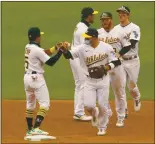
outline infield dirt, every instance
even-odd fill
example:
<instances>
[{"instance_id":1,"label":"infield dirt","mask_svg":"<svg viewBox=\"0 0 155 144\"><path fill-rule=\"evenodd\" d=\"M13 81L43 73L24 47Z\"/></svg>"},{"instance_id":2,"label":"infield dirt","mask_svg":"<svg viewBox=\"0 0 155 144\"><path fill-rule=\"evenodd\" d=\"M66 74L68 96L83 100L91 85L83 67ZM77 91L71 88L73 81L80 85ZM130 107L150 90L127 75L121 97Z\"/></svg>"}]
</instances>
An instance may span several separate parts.
<instances>
[{"instance_id":1,"label":"infield dirt","mask_svg":"<svg viewBox=\"0 0 155 144\"><path fill-rule=\"evenodd\" d=\"M97 129L91 126L91 122L80 122L72 120L73 114L73 100L52 100L50 109L42 125L42 129L49 132L51 136L55 136L58 138L55 140L36 142L39 143L68 143L66 144L73 143L119 143L137 143L135 142L144 143L154 143L154 101L142 101L142 107L140 112L134 112L133 105L133 101L128 101L129 112L129 116L127 120L125 120L125 126L122 128L118 128L115 126L116 122L116 115L114 107L114 101L111 102L111 106L113 111L113 116L111 117L109 125L107 130L107 134L104 136L96 136ZM26 131L25 111L25 107L26 101L14 100L2 100L2 144L8 143L13 144L31 143L23 139L25 135Z\"/></svg>"}]
</instances>

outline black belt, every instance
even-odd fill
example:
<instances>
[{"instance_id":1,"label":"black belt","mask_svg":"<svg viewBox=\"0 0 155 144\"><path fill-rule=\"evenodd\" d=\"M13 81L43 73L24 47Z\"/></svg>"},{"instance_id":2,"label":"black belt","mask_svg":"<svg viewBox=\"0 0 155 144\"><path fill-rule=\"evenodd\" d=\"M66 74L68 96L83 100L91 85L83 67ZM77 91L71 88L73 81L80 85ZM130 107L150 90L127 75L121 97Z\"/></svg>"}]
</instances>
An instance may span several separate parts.
<instances>
[{"instance_id":1,"label":"black belt","mask_svg":"<svg viewBox=\"0 0 155 144\"><path fill-rule=\"evenodd\" d=\"M37 72L35 71L31 71L33 72L29 72L29 74L37 74ZM27 73L26 71L25 74Z\"/></svg>"},{"instance_id":2,"label":"black belt","mask_svg":"<svg viewBox=\"0 0 155 144\"><path fill-rule=\"evenodd\" d=\"M103 79L103 77L99 77L97 78L98 77L92 79ZM89 78L93 78L88 75L85 75Z\"/></svg>"},{"instance_id":3,"label":"black belt","mask_svg":"<svg viewBox=\"0 0 155 144\"><path fill-rule=\"evenodd\" d=\"M131 60L138 57L136 54L135 56L127 57L129 58L122 57L124 61L125 60Z\"/></svg>"}]
</instances>

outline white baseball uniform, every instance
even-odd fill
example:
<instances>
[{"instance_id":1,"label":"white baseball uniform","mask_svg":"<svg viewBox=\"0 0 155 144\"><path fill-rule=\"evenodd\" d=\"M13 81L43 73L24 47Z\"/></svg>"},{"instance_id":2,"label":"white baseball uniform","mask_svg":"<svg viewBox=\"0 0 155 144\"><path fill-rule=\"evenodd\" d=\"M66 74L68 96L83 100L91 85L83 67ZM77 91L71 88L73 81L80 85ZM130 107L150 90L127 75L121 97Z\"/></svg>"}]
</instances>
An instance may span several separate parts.
<instances>
[{"instance_id":1,"label":"white baseball uniform","mask_svg":"<svg viewBox=\"0 0 155 144\"><path fill-rule=\"evenodd\" d=\"M140 62L138 54L138 48L139 50L138 43L140 39L140 27L135 24L131 22L126 26L122 27L119 23L116 27L116 29L117 29L124 32L126 34L125 39L128 41L132 39L138 41L135 46L135 48L133 48L125 54L123 55L123 59L122 64L124 69L125 75L126 73L125 82L127 79L128 83L128 86L129 90L132 95L132 96L135 100L139 100L140 98L140 94L139 90L137 86L137 82L140 68ZM135 85L134 89L133 86L133 85Z\"/></svg>"},{"instance_id":2,"label":"white baseball uniform","mask_svg":"<svg viewBox=\"0 0 155 144\"><path fill-rule=\"evenodd\" d=\"M87 108L91 108L91 109L95 108L96 104L96 100L98 101L99 109L100 110L99 115L99 123L98 128L106 128L109 121L109 116L113 115L109 106L109 87L110 83L109 78L109 74L108 74L102 78L98 79L92 78L91 79L88 72L88 68L94 67L107 64L108 63L115 60L118 60L113 49L110 45L100 41L98 46L95 48L94 48L89 45L83 44L74 48L70 51L74 59L75 58L79 58L80 62L81 65L84 70L84 73L86 77L85 81L84 90L84 104Z\"/></svg>"},{"instance_id":3,"label":"white baseball uniform","mask_svg":"<svg viewBox=\"0 0 155 144\"><path fill-rule=\"evenodd\" d=\"M124 119L125 113L126 98L125 85L125 81L124 79L125 75L123 70L123 66L121 65L117 67L109 72L110 74L110 80L111 84L115 97L115 101L117 116L119 118ZM105 28L102 28L98 29L99 35L99 40L100 40L111 45L117 54L122 48L123 47L130 45L130 41L129 43L124 37L126 35L115 27L108 32L103 29Z\"/></svg>"},{"instance_id":4,"label":"white baseball uniform","mask_svg":"<svg viewBox=\"0 0 155 144\"><path fill-rule=\"evenodd\" d=\"M77 115L81 116L85 114L84 109L84 90L83 92L84 87L84 83L85 81L84 74L83 70L80 65L79 58L77 58L73 60L70 60L70 63L74 79L75 83L74 101L74 114ZM75 48L74 47L84 43L84 37L83 39L82 34L86 32L88 28L88 27L85 23L81 22L79 22L76 26L74 33L71 49Z\"/></svg>"},{"instance_id":5,"label":"white baseball uniform","mask_svg":"<svg viewBox=\"0 0 155 144\"><path fill-rule=\"evenodd\" d=\"M36 106L36 100L38 100L40 107L44 108L47 110L49 109L50 103L49 93L47 88L45 80L43 74L44 72L43 65L46 61L50 59L50 57L45 53L43 49L39 47L35 44L27 44L25 48L25 68L24 83L26 95L27 104L26 107L27 109L34 110Z\"/></svg>"}]
</instances>

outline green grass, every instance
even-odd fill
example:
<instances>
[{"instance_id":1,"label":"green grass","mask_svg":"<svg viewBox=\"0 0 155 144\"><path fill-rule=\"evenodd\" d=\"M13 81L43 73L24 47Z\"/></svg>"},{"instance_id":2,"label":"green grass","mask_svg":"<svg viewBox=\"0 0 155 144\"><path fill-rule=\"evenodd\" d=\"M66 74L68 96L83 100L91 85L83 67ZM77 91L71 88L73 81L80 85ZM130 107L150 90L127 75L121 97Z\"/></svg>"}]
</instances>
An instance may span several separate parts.
<instances>
[{"instance_id":1,"label":"green grass","mask_svg":"<svg viewBox=\"0 0 155 144\"><path fill-rule=\"evenodd\" d=\"M2 99L25 99L24 87L23 83L24 67L24 48L28 41L27 38L27 30L32 26L37 26L41 28L41 30L45 32L45 34L42 38L42 47L47 48L52 46L58 41L66 40L71 42L73 33L75 26L80 20L80 12L82 8L86 6L90 6L99 11L100 14L96 16L96 20L92 27L100 28L100 23L99 18L102 11L108 11L112 12L115 24L119 23L117 14L116 9L122 5L126 5L130 7L131 11L131 20L135 23L140 26L141 30L140 53L141 67L138 84L142 95L142 99L149 100L154 100L154 2L2 2ZM69 62L62 57L60 61L52 68L46 66L45 68L46 72L45 75L50 94L52 99L73 99L74 83L70 67Z\"/></svg>"}]
</instances>

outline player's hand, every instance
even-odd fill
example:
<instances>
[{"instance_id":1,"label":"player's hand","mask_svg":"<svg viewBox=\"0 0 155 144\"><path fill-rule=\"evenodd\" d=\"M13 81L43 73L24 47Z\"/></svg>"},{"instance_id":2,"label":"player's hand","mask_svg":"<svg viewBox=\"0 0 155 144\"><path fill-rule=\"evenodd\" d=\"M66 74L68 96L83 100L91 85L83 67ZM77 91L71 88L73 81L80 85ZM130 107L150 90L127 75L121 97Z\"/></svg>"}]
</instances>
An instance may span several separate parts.
<instances>
[{"instance_id":1,"label":"player's hand","mask_svg":"<svg viewBox=\"0 0 155 144\"><path fill-rule=\"evenodd\" d=\"M66 53L67 52L69 47L70 47L70 43L66 41L64 41L61 48L59 49L64 53Z\"/></svg>"},{"instance_id":2,"label":"player's hand","mask_svg":"<svg viewBox=\"0 0 155 144\"><path fill-rule=\"evenodd\" d=\"M121 55L118 53L116 53L116 57L121 60L123 60Z\"/></svg>"},{"instance_id":3,"label":"player's hand","mask_svg":"<svg viewBox=\"0 0 155 144\"><path fill-rule=\"evenodd\" d=\"M55 49L55 50L59 50L63 45L63 42L58 42L57 44L56 42Z\"/></svg>"}]
</instances>

